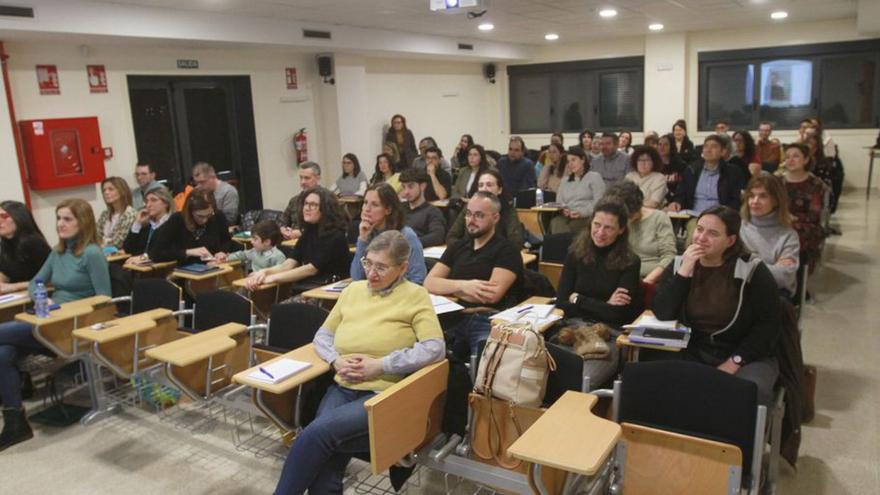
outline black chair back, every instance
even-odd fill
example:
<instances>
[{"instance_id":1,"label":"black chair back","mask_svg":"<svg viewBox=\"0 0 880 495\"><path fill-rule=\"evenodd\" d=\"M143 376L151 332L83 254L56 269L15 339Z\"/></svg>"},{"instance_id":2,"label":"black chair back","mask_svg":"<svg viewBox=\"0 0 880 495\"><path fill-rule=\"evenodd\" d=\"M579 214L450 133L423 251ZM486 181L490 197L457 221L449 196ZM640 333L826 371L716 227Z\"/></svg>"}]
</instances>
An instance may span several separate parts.
<instances>
[{"instance_id":1,"label":"black chair back","mask_svg":"<svg viewBox=\"0 0 880 495\"><path fill-rule=\"evenodd\" d=\"M181 288L166 279L160 278L145 278L134 281L131 294L132 298L131 306L133 314L139 313L159 308L165 308L174 311L180 310L180 304L182 293Z\"/></svg>"},{"instance_id":2,"label":"black chair back","mask_svg":"<svg viewBox=\"0 0 880 495\"><path fill-rule=\"evenodd\" d=\"M561 397L567 391L581 391L583 383L583 368L584 362L583 358L568 348L547 342L546 346L551 356L556 364L556 370L550 372L544 398L544 404L548 407Z\"/></svg>"},{"instance_id":3,"label":"black chair back","mask_svg":"<svg viewBox=\"0 0 880 495\"><path fill-rule=\"evenodd\" d=\"M215 291L198 294L195 299L195 310L193 318L193 329L198 332L210 329L228 323L239 323L245 325L251 325L252 302L237 293L226 291Z\"/></svg>"},{"instance_id":4,"label":"black chair back","mask_svg":"<svg viewBox=\"0 0 880 495\"><path fill-rule=\"evenodd\" d=\"M298 303L273 304L270 313L270 319L268 346L279 352L286 352L310 343L318 330L328 316L328 312L322 308L312 304Z\"/></svg>"},{"instance_id":5,"label":"black chair back","mask_svg":"<svg viewBox=\"0 0 880 495\"><path fill-rule=\"evenodd\" d=\"M564 263L566 257L570 246L574 238L574 233L560 233L558 234L551 234L545 235L541 249L541 256L540 260L544 262L560 263Z\"/></svg>"},{"instance_id":6,"label":"black chair back","mask_svg":"<svg viewBox=\"0 0 880 495\"><path fill-rule=\"evenodd\" d=\"M743 477L750 476L757 408L757 387L755 383L733 376L705 364L683 361L630 362L624 367L622 389L620 398L619 421L631 423L732 444L740 448L743 455Z\"/></svg>"},{"instance_id":7,"label":"black chair back","mask_svg":"<svg viewBox=\"0 0 880 495\"><path fill-rule=\"evenodd\" d=\"M514 203L517 208L533 208L536 204L536 188L528 189L516 192L514 199Z\"/></svg>"}]
</instances>

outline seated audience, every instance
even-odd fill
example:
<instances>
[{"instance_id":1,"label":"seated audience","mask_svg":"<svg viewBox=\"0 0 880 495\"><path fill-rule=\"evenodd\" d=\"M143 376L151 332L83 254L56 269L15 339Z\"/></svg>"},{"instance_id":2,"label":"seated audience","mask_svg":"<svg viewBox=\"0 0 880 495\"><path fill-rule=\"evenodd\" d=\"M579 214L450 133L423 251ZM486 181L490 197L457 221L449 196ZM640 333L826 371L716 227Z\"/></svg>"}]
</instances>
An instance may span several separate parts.
<instances>
[{"instance_id":1,"label":"seated audience","mask_svg":"<svg viewBox=\"0 0 880 495\"><path fill-rule=\"evenodd\" d=\"M639 146L634 149L630 156L630 166L632 171L627 174L625 179L636 184L641 190L644 196L644 206L651 208L659 208L664 206L667 193L667 178L662 172L662 160L656 149L646 146Z\"/></svg>"},{"instance_id":2,"label":"seated audience","mask_svg":"<svg viewBox=\"0 0 880 495\"><path fill-rule=\"evenodd\" d=\"M446 235L446 226L443 214L439 209L426 201L425 194L427 186L428 177L424 170L413 167L402 172L401 177L402 190L401 196L408 204L403 208L405 213L405 224L415 231L423 247L443 245Z\"/></svg>"},{"instance_id":3,"label":"seated audience","mask_svg":"<svg viewBox=\"0 0 880 495\"><path fill-rule=\"evenodd\" d=\"M618 133L618 149L623 152L627 154L631 154L633 150L632 141L632 133L625 130L623 130Z\"/></svg>"},{"instance_id":4,"label":"seated audience","mask_svg":"<svg viewBox=\"0 0 880 495\"><path fill-rule=\"evenodd\" d=\"M342 206L328 190L320 187L305 190L300 196L300 204L297 208L299 217L296 222L301 226L303 233L293 249L290 258L272 266L254 267L254 272L247 278L247 286L252 290L263 284L274 283L294 283L293 292L298 293L311 288L327 284L334 280L345 278L349 270L349 251L345 234L347 218Z\"/></svg>"},{"instance_id":5,"label":"seated audience","mask_svg":"<svg viewBox=\"0 0 880 495\"><path fill-rule=\"evenodd\" d=\"M534 162L525 156L526 147L522 138L518 136L512 136L509 141L508 154L501 157L497 163L497 167L503 178L509 194L515 196L518 192L536 187L536 179L535 166Z\"/></svg>"},{"instance_id":6,"label":"seated audience","mask_svg":"<svg viewBox=\"0 0 880 495\"><path fill-rule=\"evenodd\" d=\"M279 226L272 220L264 220L254 225L251 229L251 248L235 252L230 254L222 253L217 254L211 264L218 264L233 261L243 262L247 272L254 272L280 265L286 260L286 256L277 248L283 240Z\"/></svg>"},{"instance_id":7,"label":"seated audience","mask_svg":"<svg viewBox=\"0 0 880 495\"><path fill-rule=\"evenodd\" d=\"M439 148L434 138L429 136L419 141L418 149L420 154L413 161L410 165L414 168L426 169L427 163L427 158L426 154L428 150L433 148L439 150ZM447 174L451 174L451 164L443 157L441 152L438 162L439 167L443 169Z\"/></svg>"},{"instance_id":8,"label":"seated audience","mask_svg":"<svg viewBox=\"0 0 880 495\"><path fill-rule=\"evenodd\" d=\"M16 201L2 201L0 205L0 294L7 294L21 291L27 289L28 283L40 269L49 255L51 250L41 231L37 225L31 212L24 204Z\"/></svg>"},{"instance_id":9,"label":"seated audience","mask_svg":"<svg viewBox=\"0 0 880 495\"><path fill-rule=\"evenodd\" d=\"M671 202L682 179L682 176L685 166L679 155L673 152L674 138L671 133L658 137L657 151L660 156L662 164L660 170L664 174L666 181L667 194L664 200L664 204Z\"/></svg>"},{"instance_id":10,"label":"seated audience","mask_svg":"<svg viewBox=\"0 0 880 495\"><path fill-rule=\"evenodd\" d=\"M441 166L442 153L438 147L431 147L425 150L425 165L424 169L427 174L428 180L427 187L425 191L425 199L428 201L447 200L452 190L452 178L449 172Z\"/></svg>"},{"instance_id":11,"label":"seated audience","mask_svg":"<svg viewBox=\"0 0 880 495\"><path fill-rule=\"evenodd\" d=\"M453 340L453 350L458 357L466 361L477 349L478 342L487 338L490 331L489 314L517 304L523 273L523 263L518 247L496 233L496 228L501 219L501 201L492 193L478 191L469 200L464 211L467 224L468 237L449 245L438 262L434 266L425 281L425 288L433 294L455 297L469 310L445 315L442 321L445 333Z\"/></svg>"},{"instance_id":12,"label":"seated audience","mask_svg":"<svg viewBox=\"0 0 880 495\"><path fill-rule=\"evenodd\" d=\"M700 362L757 384L759 403L766 405L771 402L779 369L774 354L781 331L780 307L776 283L766 265L758 259L747 260L748 253L739 236L741 219L736 211L724 206L716 206L703 211L698 220L693 244L665 270L652 304L653 313L661 320L677 320L690 327L692 332L687 349L676 353L657 351L657 358L682 359Z\"/></svg>"},{"instance_id":13,"label":"seated audience","mask_svg":"<svg viewBox=\"0 0 880 495\"><path fill-rule=\"evenodd\" d=\"M536 177L540 178L543 168L551 163L549 153L550 146L543 146L535 164L535 169ZM552 133L550 140L550 145L556 144L559 148L559 149L564 151L564 136L560 133Z\"/></svg>"},{"instance_id":14,"label":"seated audience","mask_svg":"<svg viewBox=\"0 0 880 495\"><path fill-rule=\"evenodd\" d=\"M777 138L771 138L772 128L772 123L764 121L760 123L758 131L759 138L756 143L756 152L760 161L763 170L770 173L774 173L779 167L783 157L782 146Z\"/></svg>"},{"instance_id":15,"label":"seated audience","mask_svg":"<svg viewBox=\"0 0 880 495\"><path fill-rule=\"evenodd\" d=\"M342 159L342 175L336 180L333 191L340 196L356 196L363 197L368 185L368 181L360 166L359 161L356 155L352 153L346 153ZM307 188L313 187L318 184L313 184Z\"/></svg>"},{"instance_id":16,"label":"seated audience","mask_svg":"<svg viewBox=\"0 0 880 495\"><path fill-rule=\"evenodd\" d=\"M828 186L820 179L810 172L813 165L808 146L802 143L793 143L785 146L785 171L783 176L789 200L789 209L793 218L792 226L798 234L800 247L800 264L808 263L810 274L814 270L820 256L826 234L822 224L822 220L826 194L828 194Z\"/></svg>"},{"instance_id":17,"label":"seated audience","mask_svg":"<svg viewBox=\"0 0 880 495\"><path fill-rule=\"evenodd\" d=\"M137 163L135 167L135 179L138 186L132 190L132 206L137 211L141 210L144 206L146 192L163 185L156 181L156 172L152 165L148 163Z\"/></svg>"},{"instance_id":18,"label":"seated audience","mask_svg":"<svg viewBox=\"0 0 880 495\"><path fill-rule=\"evenodd\" d=\"M404 166L398 146L393 142L385 142L382 149L382 153L388 155L389 158L392 164L392 168L398 171L408 167Z\"/></svg>"},{"instance_id":19,"label":"seated audience","mask_svg":"<svg viewBox=\"0 0 880 495\"><path fill-rule=\"evenodd\" d=\"M605 183L606 187L623 180L629 168L629 156L618 148L619 138L615 133L604 133L601 138L601 156L591 160L589 163L590 170L599 174Z\"/></svg>"},{"instance_id":20,"label":"seated audience","mask_svg":"<svg viewBox=\"0 0 880 495\"><path fill-rule=\"evenodd\" d=\"M770 271L780 290L787 298L796 293L800 246L797 233L791 227L791 217L788 206L788 194L781 180L773 175L765 174L752 178L747 185L744 194L745 201L741 210L743 222L740 231L740 236L746 248L763 261Z\"/></svg>"},{"instance_id":21,"label":"seated audience","mask_svg":"<svg viewBox=\"0 0 880 495\"><path fill-rule=\"evenodd\" d=\"M606 191L605 198L615 198L626 206L628 213L628 237L630 248L641 259L640 274L644 283L654 284L658 281L663 271L674 258L677 253L676 239L671 221L664 211L643 206L643 193L634 183L626 181L613 186Z\"/></svg>"},{"instance_id":22,"label":"seated audience","mask_svg":"<svg viewBox=\"0 0 880 495\"><path fill-rule=\"evenodd\" d=\"M399 114L395 114L391 120L391 126L388 130L385 137L385 142L395 145L399 155L396 160L391 161L398 171L409 167L413 162L418 154L413 133L407 126L405 117Z\"/></svg>"},{"instance_id":23,"label":"seated audience","mask_svg":"<svg viewBox=\"0 0 880 495\"><path fill-rule=\"evenodd\" d=\"M101 184L102 194L107 209L102 212L98 220L97 225L102 247L110 247L121 249L130 228L136 217L137 213L132 206L132 195L127 183L120 177L110 177L103 180Z\"/></svg>"},{"instance_id":24,"label":"seated audience","mask_svg":"<svg viewBox=\"0 0 880 495\"><path fill-rule=\"evenodd\" d=\"M53 287L51 302L61 304L97 295L111 296L111 287L107 261L99 245L99 238L92 209L88 202L80 199L67 199L56 206L56 226L59 242L49 255L30 283L29 288L32 296L37 280ZM33 335L33 326L28 323L14 320L0 324L0 397L3 409L3 429L0 433L0 451L34 437L22 404L19 362L25 356L47 350Z\"/></svg>"},{"instance_id":25,"label":"seated audience","mask_svg":"<svg viewBox=\"0 0 880 495\"><path fill-rule=\"evenodd\" d=\"M477 190L494 194L501 202L500 220L495 231L502 237L508 240L516 246L521 248L525 241L523 230L515 210L503 185L503 179L498 171L490 168L481 174L475 183ZM465 210L462 209L450 228L446 237L446 244L450 245L467 237Z\"/></svg>"},{"instance_id":26,"label":"seated audience","mask_svg":"<svg viewBox=\"0 0 880 495\"><path fill-rule=\"evenodd\" d=\"M763 170L759 156L753 139L751 135L748 131L740 130L734 132L732 138L735 148L735 155L729 161L730 164L737 166L740 170L742 177L749 178L759 175Z\"/></svg>"},{"instance_id":27,"label":"seated audience","mask_svg":"<svg viewBox=\"0 0 880 495\"><path fill-rule=\"evenodd\" d=\"M667 206L667 210L675 212L682 210L691 210L699 213L712 206L723 205L737 210L742 202L740 196L743 185L742 176L737 168L729 164L722 159L722 152L724 148L724 141L717 135L706 136L702 150L703 160L694 162L686 167L682 176L682 181L677 188L674 200Z\"/></svg>"},{"instance_id":28,"label":"seated audience","mask_svg":"<svg viewBox=\"0 0 880 495\"><path fill-rule=\"evenodd\" d=\"M352 283L343 293L314 338L315 352L333 367L335 382L326 393L318 409L316 418L298 434L285 462L275 493L279 495L310 493L315 494L342 493L346 467L352 455L370 452L369 427L364 402L419 369L444 359L446 350L442 332L427 291L423 288L404 279L410 255L408 241L395 231L385 231L373 240L358 263L367 271L367 280Z\"/></svg>"},{"instance_id":29,"label":"seated audience","mask_svg":"<svg viewBox=\"0 0 880 495\"><path fill-rule=\"evenodd\" d=\"M591 322L601 322L613 327L618 327L632 321L640 308L639 302L640 260L629 247L627 227L628 215L622 203L613 200L601 202L591 214L589 226L577 235L564 262L557 293L557 306L564 310L566 318L577 318Z\"/></svg>"},{"instance_id":30,"label":"seated audience","mask_svg":"<svg viewBox=\"0 0 880 495\"><path fill-rule=\"evenodd\" d=\"M399 172L392 163L390 155L383 153L376 156L376 161L375 170L370 182L370 186L386 183L393 188L395 192L399 194L402 188L399 178Z\"/></svg>"},{"instance_id":31,"label":"seated audience","mask_svg":"<svg viewBox=\"0 0 880 495\"><path fill-rule=\"evenodd\" d=\"M590 129L585 129L578 135L578 142L579 143L569 148L580 148L588 157L591 152L594 134Z\"/></svg>"},{"instance_id":32,"label":"seated audience","mask_svg":"<svg viewBox=\"0 0 880 495\"><path fill-rule=\"evenodd\" d=\"M395 191L388 184L380 183L369 187L365 196L358 228L358 236L356 242L356 250L350 266L350 275L353 280L363 280L367 277L361 261L371 240L384 231L391 230L398 230L410 244L410 250L406 273L407 280L420 285L424 282L426 271L422 246L416 233L409 227L404 225L404 215L401 203Z\"/></svg>"},{"instance_id":33,"label":"seated audience","mask_svg":"<svg viewBox=\"0 0 880 495\"><path fill-rule=\"evenodd\" d=\"M591 142L591 146L587 154L588 158L591 163L596 160L602 156L602 142L600 138L596 138L594 137Z\"/></svg>"},{"instance_id":34,"label":"seated audience","mask_svg":"<svg viewBox=\"0 0 880 495\"><path fill-rule=\"evenodd\" d=\"M170 217L174 210L174 203L169 191L161 185L145 193L145 206L138 213L123 244L124 251L133 256L125 262L137 262L146 260L144 254L148 252L151 243L157 231Z\"/></svg>"},{"instance_id":35,"label":"seated audience","mask_svg":"<svg viewBox=\"0 0 880 495\"><path fill-rule=\"evenodd\" d=\"M688 136L687 131L687 124L685 120L679 119L674 124L672 129L673 141L673 155L677 156L686 166L693 160L697 158L694 145Z\"/></svg>"},{"instance_id":36,"label":"seated audience","mask_svg":"<svg viewBox=\"0 0 880 495\"><path fill-rule=\"evenodd\" d=\"M566 154L562 145L557 143L551 143L546 153L547 157L538 177L537 187L545 191L557 192L567 169L567 159Z\"/></svg>"},{"instance_id":37,"label":"seated audience","mask_svg":"<svg viewBox=\"0 0 880 495\"><path fill-rule=\"evenodd\" d=\"M190 194L182 211L172 214L166 223L156 231L147 252L150 260L159 262L174 261L181 265L213 260L216 255L239 250L239 245L231 240L227 223L223 215L217 215L213 195L207 190L197 189Z\"/></svg>"},{"instance_id":38,"label":"seated audience","mask_svg":"<svg viewBox=\"0 0 880 495\"><path fill-rule=\"evenodd\" d=\"M475 144L473 137L469 134L463 134L456 146L451 157L450 164L452 169L451 174L456 177L461 169L468 166L468 151L469 147Z\"/></svg>"},{"instance_id":39,"label":"seated audience","mask_svg":"<svg viewBox=\"0 0 880 495\"><path fill-rule=\"evenodd\" d=\"M321 186L321 167L315 162L307 161L298 165L298 179L301 192L290 199L280 219L282 234L286 240L298 239L302 234L300 226L296 223L298 218L300 218L298 207L302 204L301 198L302 192L311 189Z\"/></svg>"},{"instance_id":40,"label":"seated audience","mask_svg":"<svg viewBox=\"0 0 880 495\"><path fill-rule=\"evenodd\" d=\"M227 225L236 225L238 221L239 211L239 195L237 189L233 186L224 181L220 180L217 176L214 167L205 162L198 162L193 166L192 173L197 188L203 189L213 193L216 207L223 215Z\"/></svg>"},{"instance_id":41,"label":"seated audience","mask_svg":"<svg viewBox=\"0 0 880 495\"><path fill-rule=\"evenodd\" d=\"M553 234L568 232L576 233L583 229L589 224L594 205L601 198L605 191L606 185L601 176L592 170L584 154L579 150L574 149L567 154L569 176L560 184L557 194L556 200L563 205L562 210L551 221L551 230Z\"/></svg>"},{"instance_id":42,"label":"seated audience","mask_svg":"<svg viewBox=\"0 0 880 495\"><path fill-rule=\"evenodd\" d=\"M452 198L457 199L467 199L477 191L477 180L484 172L490 168L484 148L481 145L475 144L467 147L467 168L463 167L459 170L458 176L453 187Z\"/></svg>"}]
</instances>

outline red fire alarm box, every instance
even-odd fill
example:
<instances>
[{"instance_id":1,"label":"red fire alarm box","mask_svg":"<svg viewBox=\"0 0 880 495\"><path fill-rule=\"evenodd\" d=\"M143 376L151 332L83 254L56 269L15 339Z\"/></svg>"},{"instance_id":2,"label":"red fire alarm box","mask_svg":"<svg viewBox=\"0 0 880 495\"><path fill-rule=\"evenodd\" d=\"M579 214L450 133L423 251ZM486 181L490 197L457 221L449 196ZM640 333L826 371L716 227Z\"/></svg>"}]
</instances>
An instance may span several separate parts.
<instances>
[{"instance_id":1,"label":"red fire alarm box","mask_svg":"<svg viewBox=\"0 0 880 495\"><path fill-rule=\"evenodd\" d=\"M104 152L101 143L97 117L84 117L78 118L31 120L19 122L23 146L28 168L30 186L36 190L65 188L101 182L105 178L104 161Z\"/></svg>"}]
</instances>

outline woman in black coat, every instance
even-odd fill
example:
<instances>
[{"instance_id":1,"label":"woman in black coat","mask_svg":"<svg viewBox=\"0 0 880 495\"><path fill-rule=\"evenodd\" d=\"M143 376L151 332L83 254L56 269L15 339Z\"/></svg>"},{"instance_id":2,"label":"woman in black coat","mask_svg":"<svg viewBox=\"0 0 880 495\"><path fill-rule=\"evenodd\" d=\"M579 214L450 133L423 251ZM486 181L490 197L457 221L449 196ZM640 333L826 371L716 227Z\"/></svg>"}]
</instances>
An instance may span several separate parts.
<instances>
[{"instance_id":1,"label":"woman in black coat","mask_svg":"<svg viewBox=\"0 0 880 495\"><path fill-rule=\"evenodd\" d=\"M196 189L189 195L182 211L172 215L162 227L156 231L148 250L150 259L158 262L175 261L181 264L196 263L211 260L216 254L240 250L239 246L231 238L225 216L217 215L213 194L207 191Z\"/></svg>"},{"instance_id":2,"label":"woman in black coat","mask_svg":"<svg viewBox=\"0 0 880 495\"><path fill-rule=\"evenodd\" d=\"M33 218L31 213L24 204L16 201L5 201L0 204L0 294L6 294L26 290L29 282L41 268L49 254L51 249Z\"/></svg>"}]
</instances>

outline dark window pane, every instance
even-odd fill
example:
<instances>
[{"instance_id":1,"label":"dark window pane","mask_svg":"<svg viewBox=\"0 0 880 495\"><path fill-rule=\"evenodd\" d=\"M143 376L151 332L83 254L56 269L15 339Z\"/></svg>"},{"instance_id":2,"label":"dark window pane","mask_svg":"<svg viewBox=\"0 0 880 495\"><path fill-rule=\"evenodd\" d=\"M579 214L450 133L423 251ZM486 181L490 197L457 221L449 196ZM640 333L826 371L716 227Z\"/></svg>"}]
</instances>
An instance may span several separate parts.
<instances>
[{"instance_id":1,"label":"dark window pane","mask_svg":"<svg viewBox=\"0 0 880 495\"><path fill-rule=\"evenodd\" d=\"M631 129L639 126L640 119L639 100L641 92L640 87L639 72L634 71L601 74L599 78L600 93L599 118L599 128L620 128Z\"/></svg>"},{"instance_id":2,"label":"dark window pane","mask_svg":"<svg viewBox=\"0 0 880 495\"><path fill-rule=\"evenodd\" d=\"M573 132L579 132L583 130L591 119L593 109L594 77L588 73L562 73L555 79L554 106L554 130L559 130Z\"/></svg>"},{"instance_id":3,"label":"dark window pane","mask_svg":"<svg viewBox=\"0 0 880 495\"><path fill-rule=\"evenodd\" d=\"M804 60L788 60L781 59L761 63L760 105L759 120L764 121L771 121L776 127L789 128L796 127L801 120L809 117L814 113L812 108L813 62Z\"/></svg>"},{"instance_id":4,"label":"dark window pane","mask_svg":"<svg viewBox=\"0 0 880 495\"><path fill-rule=\"evenodd\" d=\"M731 65L711 66L707 68L706 117L705 127L711 127L717 120L726 120L734 127L752 127L752 116L754 77L754 65L750 64Z\"/></svg>"},{"instance_id":5,"label":"dark window pane","mask_svg":"<svg viewBox=\"0 0 880 495\"><path fill-rule=\"evenodd\" d=\"M539 75L518 76L511 78L511 127L513 133L548 132L551 128L551 112L550 75Z\"/></svg>"},{"instance_id":6,"label":"dark window pane","mask_svg":"<svg viewBox=\"0 0 880 495\"><path fill-rule=\"evenodd\" d=\"M848 127L872 127L874 120L875 85L876 77L876 57L869 54L827 58L821 62L820 115L825 126Z\"/></svg>"}]
</instances>

